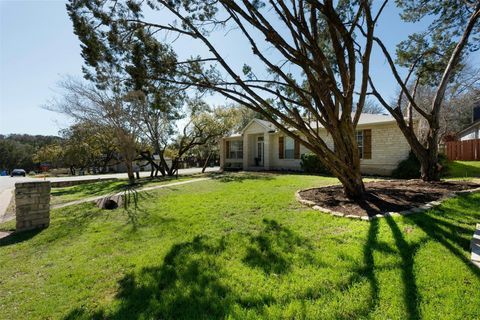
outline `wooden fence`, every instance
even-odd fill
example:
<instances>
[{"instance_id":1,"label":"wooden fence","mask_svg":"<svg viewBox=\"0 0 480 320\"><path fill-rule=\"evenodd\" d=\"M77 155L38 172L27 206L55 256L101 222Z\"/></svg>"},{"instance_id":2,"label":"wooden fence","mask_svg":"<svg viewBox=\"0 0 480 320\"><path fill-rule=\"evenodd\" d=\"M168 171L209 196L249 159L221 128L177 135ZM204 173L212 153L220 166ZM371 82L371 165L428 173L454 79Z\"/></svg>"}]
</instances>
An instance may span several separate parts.
<instances>
[{"instance_id":1,"label":"wooden fence","mask_svg":"<svg viewBox=\"0 0 480 320\"><path fill-rule=\"evenodd\" d=\"M471 161L480 160L480 139L474 139L476 140L456 141L447 142L447 156L449 160L456 160Z\"/></svg>"}]
</instances>

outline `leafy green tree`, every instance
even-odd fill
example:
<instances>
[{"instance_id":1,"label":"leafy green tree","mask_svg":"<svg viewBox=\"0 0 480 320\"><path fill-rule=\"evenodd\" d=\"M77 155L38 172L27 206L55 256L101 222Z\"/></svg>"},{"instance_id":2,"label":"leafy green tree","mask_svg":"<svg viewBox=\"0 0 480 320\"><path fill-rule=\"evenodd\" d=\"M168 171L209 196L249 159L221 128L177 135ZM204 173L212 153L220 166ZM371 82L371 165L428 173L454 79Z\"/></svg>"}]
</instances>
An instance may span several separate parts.
<instances>
[{"instance_id":1,"label":"leafy green tree","mask_svg":"<svg viewBox=\"0 0 480 320\"><path fill-rule=\"evenodd\" d=\"M34 164L32 158L32 156L35 151L34 147L28 144L19 142L19 141L13 139L0 137L0 169L6 169L10 171L16 168L22 168L28 171L34 169Z\"/></svg>"},{"instance_id":2,"label":"leafy green tree","mask_svg":"<svg viewBox=\"0 0 480 320\"><path fill-rule=\"evenodd\" d=\"M51 167L55 168L59 168L63 165L64 153L62 146L55 144L49 144L51 145L46 145L42 147L38 150L36 152L33 156L33 161L39 163L48 163Z\"/></svg>"},{"instance_id":3,"label":"leafy green tree","mask_svg":"<svg viewBox=\"0 0 480 320\"><path fill-rule=\"evenodd\" d=\"M150 56L154 67L148 67L149 78L166 83L171 83L187 89L194 87L202 93L211 92L217 93L262 115L286 133L316 153L324 164L343 184L346 195L353 199L362 198L365 190L360 171L360 158L355 137L356 128L367 94L369 70L375 23L380 13L372 14L372 3L366 0L318 1L300 0L292 3L284 1L230 1L176 0L140 1L130 0L125 3L105 0L93 1L71 0L67 6L75 31L82 43L82 54L88 65L99 69L97 62L105 57L115 59L115 55L108 53L112 39L126 42L140 30L146 43L155 43L154 39L162 39L165 50L169 50L168 42L179 37L186 37L208 49L209 55L192 57L184 61L172 61L170 55L161 54ZM225 33L225 41L238 41L239 37L252 48L252 58L259 62L260 67L244 66L240 71L211 40L211 31L222 29L238 29L238 34ZM335 150L331 150L319 134L318 125L324 126L335 143ZM150 18L154 12L166 12L159 21L147 21L142 11L148 6ZM366 38L360 42L356 41L359 25L365 27ZM154 66L175 67L172 73L158 72ZM129 55L130 49L117 47L125 55ZM168 16L174 16L177 21L168 21ZM357 110L352 114L355 104Z\"/></svg>"},{"instance_id":4,"label":"leafy green tree","mask_svg":"<svg viewBox=\"0 0 480 320\"><path fill-rule=\"evenodd\" d=\"M421 176L424 181L439 180L438 149L439 140L442 130L441 121L442 109L445 103L445 96L449 85L462 69L464 65L463 61L472 52L477 51L480 47L479 37L480 33L480 0L436 0L430 1L396 0L397 5L403 10L401 16L404 21L411 22L417 22L424 19L433 19L426 32L411 34L407 40L400 43L397 47L397 57L395 61L381 40L375 36L374 41L378 44L385 56L396 80L401 90L397 101L392 104L387 102L378 91L372 80L370 83L373 93L381 104L393 115L421 165ZM417 98L418 90L421 86L434 88L428 108L422 107ZM418 134L413 117L414 112L421 118L426 125L426 133L424 137ZM399 70L403 67L408 69L406 77L402 79ZM403 99L407 100L408 108L403 108ZM406 109L407 115L402 111Z\"/></svg>"},{"instance_id":5,"label":"leafy green tree","mask_svg":"<svg viewBox=\"0 0 480 320\"><path fill-rule=\"evenodd\" d=\"M85 61L85 65L83 69L86 79L93 81L101 89L105 88L105 84L111 83L112 78L122 79L113 90L131 98L135 103L137 116L132 118L151 147L139 151L140 156L149 162L152 168L152 177L154 169L164 175L171 171L165 159L164 150L172 140L176 132L176 122L186 116L182 111L183 89L171 82L162 81L162 78L171 77L177 72L177 57L170 47L161 43L151 36L151 31L145 28L133 28L126 34L118 34L118 28L122 26L113 26L109 31L92 25L92 21L76 12L82 6L94 10L98 3L86 1L73 1L67 6L76 33L83 44L82 55ZM118 15L125 16L129 10L135 8L134 2L130 2L125 6L118 4ZM109 15L101 14L97 18L103 23L108 24L110 20ZM160 155L160 166L154 160L154 154Z\"/></svg>"},{"instance_id":6,"label":"leafy green tree","mask_svg":"<svg viewBox=\"0 0 480 320\"><path fill-rule=\"evenodd\" d=\"M77 167L81 170L92 168L95 173L100 168L102 172L107 172L107 166L114 157L118 151L115 141L114 131L109 127L102 126L90 121L84 121L76 123L68 128L61 131L64 142L62 146L64 150L64 163L70 168L72 175L75 175Z\"/></svg>"},{"instance_id":7,"label":"leafy green tree","mask_svg":"<svg viewBox=\"0 0 480 320\"><path fill-rule=\"evenodd\" d=\"M202 112L193 116L192 118L192 122L199 134L203 135L203 141L185 152L200 159L204 160L202 169L202 173L205 172L210 160L215 157L219 158L219 145L222 137L243 129L239 124L247 120L250 121L251 112L244 112L250 110L243 107L227 107L219 106L212 108L208 108Z\"/></svg>"}]
</instances>

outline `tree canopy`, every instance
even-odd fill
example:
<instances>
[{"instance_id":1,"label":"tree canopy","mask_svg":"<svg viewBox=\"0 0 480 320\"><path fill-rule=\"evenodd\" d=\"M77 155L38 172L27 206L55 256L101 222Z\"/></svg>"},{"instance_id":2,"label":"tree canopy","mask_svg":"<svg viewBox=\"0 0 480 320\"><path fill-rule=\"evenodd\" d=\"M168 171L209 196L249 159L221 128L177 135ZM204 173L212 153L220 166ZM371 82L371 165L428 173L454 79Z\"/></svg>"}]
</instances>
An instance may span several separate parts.
<instances>
[{"instance_id":1,"label":"tree canopy","mask_svg":"<svg viewBox=\"0 0 480 320\"><path fill-rule=\"evenodd\" d=\"M71 0L67 7L77 35L82 42L82 54L88 66L97 70L102 68L98 61L115 62L118 56L129 56L138 38L145 44L161 43L162 53L169 53L172 42L178 37L186 37L201 44L210 53L206 55L193 55L189 58L181 61L168 54L147 55L151 64L148 68L149 74L144 70L141 78L173 84L185 89L196 88L200 93L211 92L220 94L232 101L246 106L272 122L284 132L294 138L319 155L324 164L340 179L348 195L353 198L362 196L364 189L361 177L359 154L355 139L355 128L361 114L367 93L371 51L373 42L374 26L384 5L376 13L372 13L372 4L368 1L257 1L196 1L128 1L124 3L105 0L95 1ZM238 36L251 47L251 53L261 68L244 65L240 69L228 60L225 54L211 39L212 31L238 29ZM324 127L334 140L336 150L331 150L319 133L319 126ZM355 41L359 35L358 24L365 28L366 35L364 41ZM150 17L154 14L162 15L160 22L146 19L146 11ZM226 41L236 41L226 32ZM175 72L164 72L165 68L175 68Z\"/></svg>"}]
</instances>

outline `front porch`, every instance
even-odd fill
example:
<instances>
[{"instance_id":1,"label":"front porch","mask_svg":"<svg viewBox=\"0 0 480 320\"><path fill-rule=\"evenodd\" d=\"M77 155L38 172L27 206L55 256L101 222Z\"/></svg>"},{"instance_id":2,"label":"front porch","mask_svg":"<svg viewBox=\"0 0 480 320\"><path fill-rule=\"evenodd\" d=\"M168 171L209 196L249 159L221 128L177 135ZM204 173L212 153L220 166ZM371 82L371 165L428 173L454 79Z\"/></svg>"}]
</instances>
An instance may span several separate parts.
<instances>
[{"instance_id":1,"label":"front porch","mask_svg":"<svg viewBox=\"0 0 480 320\"><path fill-rule=\"evenodd\" d=\"M254 171L271 170L273 135L275 131L271 128L265 126L257 120L254 120L248 125L240 135L226 137L221 145L223 149L221 154L224 155L224 160L221 166L226 169L230 168L235 169L240 168L244 170Z\"/></svg>"}]
</instances>

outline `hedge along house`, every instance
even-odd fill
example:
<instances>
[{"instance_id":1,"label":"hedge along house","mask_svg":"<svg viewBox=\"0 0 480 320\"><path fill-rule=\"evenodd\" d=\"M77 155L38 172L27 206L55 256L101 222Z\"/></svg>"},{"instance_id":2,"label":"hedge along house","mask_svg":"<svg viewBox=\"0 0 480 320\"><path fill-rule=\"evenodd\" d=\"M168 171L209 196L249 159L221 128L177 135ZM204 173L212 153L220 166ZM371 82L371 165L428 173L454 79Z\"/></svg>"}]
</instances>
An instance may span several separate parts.
<instances>
[{"instance_id":1,"label":"hedge along house","mask_svg":"<svg viewBox=\"0 0 480 320\"><path fill-rule=\"evenodd\" d=\"M252 171L271 170L288 170L301 171L301 155L312 152L297 141L286 135L271 123L264 120L254 119L238 134L222 138L220 145L220 164L223 169L239 169ZM391 116L375 114L362 114L357 125L357 141L361 155L361 169L363 174L382 175L389 175L397 167L398 163L407 157L411 148L396 123L395 119ZM329 147L333 149L333 139L323 127L318 126L319 133Z\"/></svg>"}]
</instances>

